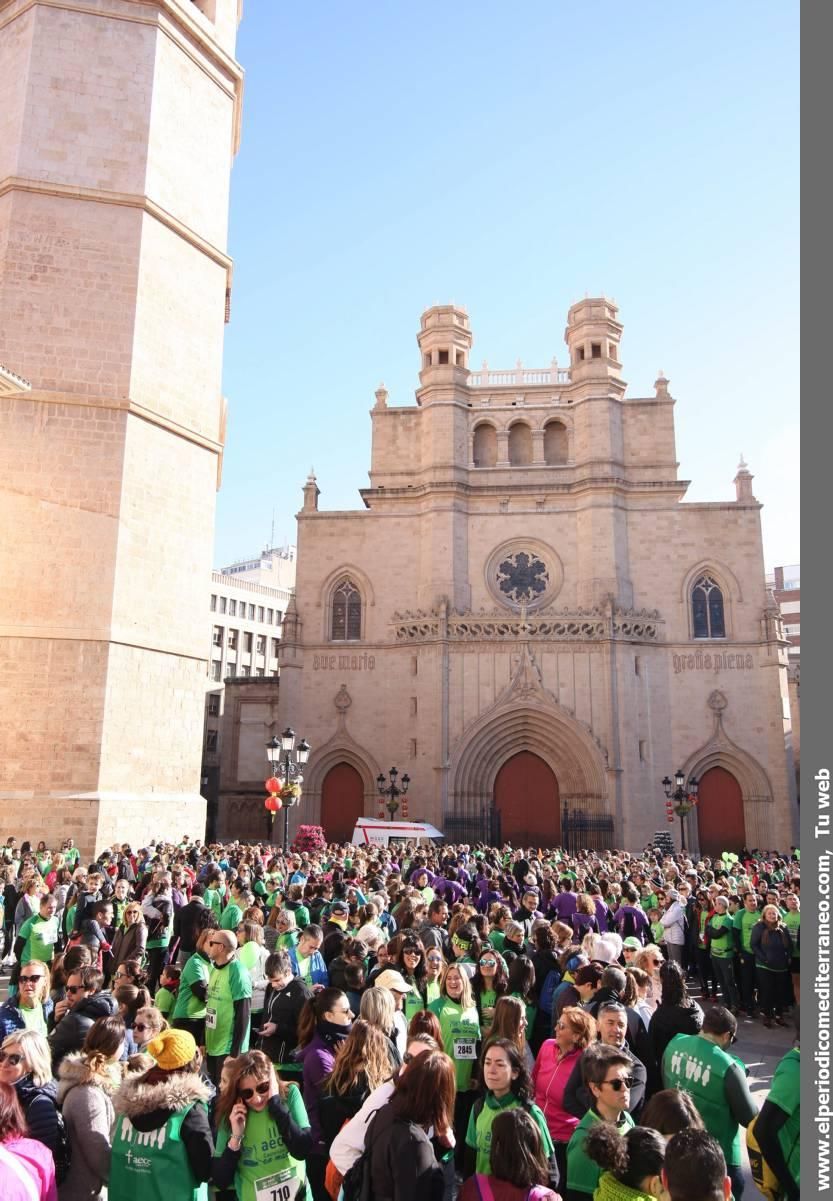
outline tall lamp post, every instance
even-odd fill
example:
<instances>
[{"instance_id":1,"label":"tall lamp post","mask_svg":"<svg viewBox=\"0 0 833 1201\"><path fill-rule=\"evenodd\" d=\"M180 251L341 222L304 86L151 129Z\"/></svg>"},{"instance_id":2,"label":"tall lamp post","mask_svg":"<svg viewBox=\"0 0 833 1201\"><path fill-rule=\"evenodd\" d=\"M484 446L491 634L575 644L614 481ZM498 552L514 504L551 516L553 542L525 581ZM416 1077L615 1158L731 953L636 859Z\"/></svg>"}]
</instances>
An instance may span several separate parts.
<instances>
[{"instance_id":1,"label":"tall lamp post","mask_svg":"<svg viewBox=\"0 0 833 1201\"><path fill-rule=\"evenodd\" d=\"M271 813L271 840L274 841L275 812L282 806L284 810L283 853L287 854L289 847L289 808L300 803L302 778L301 769L308 761L311 748L304 738L295 746L296 734L291 728L287 728L280 737L273 736L266 745L267 758L273 771L273 777L265 783L270 795L266 804Z\"/></svg>"},{"instance_id":2,"label":"tall lamp post","mask_svg":"<svg viewBox=\"0 0 833 1201\"><path fill-rule=\"evenodd\" d=\"M697 804L699 784L698 780L692 775L686 784L685 773L678 768L673 780L667 776L663 778L662 783L666 798L666 813L669 821L673 822L675 813L681 819L681 851L686 850L685 833L685 818Z\"/></svg>"},{"instance_id":3,"label":"tall lamp post","mask_svg":"<svg viewBox=\"0 0 833 1201\"><path fill-rule=\"evenodd\" d=\"M399 798L403 797L403 818L407 821L407 802L405 798L411 781L407 773L402 776L398 784L399 774L397 767L392 767L388 772L390 783L387 785L385 775L380 773L377 779L377 785L380 798L380 817L382 816L381 809L382 803L388 810L392 821L400 803Z\"/></svg>"}]
</instances>

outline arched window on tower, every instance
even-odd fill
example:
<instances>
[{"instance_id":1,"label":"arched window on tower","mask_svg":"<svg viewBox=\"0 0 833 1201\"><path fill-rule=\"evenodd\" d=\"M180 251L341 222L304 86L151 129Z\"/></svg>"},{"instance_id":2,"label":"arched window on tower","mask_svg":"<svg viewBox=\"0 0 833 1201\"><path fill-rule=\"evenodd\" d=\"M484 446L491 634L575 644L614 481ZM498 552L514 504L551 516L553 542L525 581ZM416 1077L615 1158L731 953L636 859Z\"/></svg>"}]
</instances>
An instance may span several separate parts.
<instances>
[{"instance_id":1,"label":"arched window on tower","mask_svg":"<svg viewBox=\"0 0 833 1201\"><path fill-rule=\"evenodd\" d=\"M532 463L532 434L529 426L523 422L517 422L510 427L508 439L508 457L511 465L527 465Z\"/></svg>"},{"instance_id":2,"label":"arched window on tower","mask_svg":"<svg viewBox=\"0 0 833 1201\"><path fill-rule=\"evenodd\" d=\"M360 593L350 578L341 581L336 587L333 593L330 630L331 641L353 641L361 639L362 602Z\"/></svg>"},{"instance_id":3,"label":"arched window on tower","mask_svg":"<svg viewBox=\"0 0 833 1201\"><path fill-rule=\"evenodd\" d=\"M473 462L475 467L495 467L497 460L497 436L494 427L486 422L475 427L473 441Z\"/></svg>"},{"instance_id":4,"label":"arched window on tower","mask_svg":"<svg viewBox=\"0 0 833 1201\"><path fill-rule=\"evenodd\" d=\"M566 427L560 421L550 421L544 428L544 458L547 465L558 465L568 463L568 439Z\"/></svg>"},{"instance_id":5,"label":"arched window on tower","mask_svg":"<svg viewBox=\"0 0 833 1201\"><path fill-rule=\"evenodd\" d=\"M691 594L692 627L693 637L705 639L714 638L725 638L724 598L721 588L710 575L702 575L694 583Z\"/></svg>"}]
</instances>

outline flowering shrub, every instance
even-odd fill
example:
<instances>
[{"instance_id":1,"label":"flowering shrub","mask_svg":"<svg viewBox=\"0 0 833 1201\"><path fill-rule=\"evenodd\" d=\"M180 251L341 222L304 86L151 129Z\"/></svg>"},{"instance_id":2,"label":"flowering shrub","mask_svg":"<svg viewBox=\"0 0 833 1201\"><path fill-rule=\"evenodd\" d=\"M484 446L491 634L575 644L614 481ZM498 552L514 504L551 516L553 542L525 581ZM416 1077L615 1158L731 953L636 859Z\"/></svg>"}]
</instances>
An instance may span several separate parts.
<instances>
[{"instance_id":1,"label":"flowering shrub","mask_svg":"<svg viewBox=\"0 0 833 1201\"><path fill-rule=\"evenodd\" d=\"M307 824L301 824L298 829L293 845L296 850L302 852L311 852L325 849L327 844L322 826Z\"/></svg>"}]
</instances>

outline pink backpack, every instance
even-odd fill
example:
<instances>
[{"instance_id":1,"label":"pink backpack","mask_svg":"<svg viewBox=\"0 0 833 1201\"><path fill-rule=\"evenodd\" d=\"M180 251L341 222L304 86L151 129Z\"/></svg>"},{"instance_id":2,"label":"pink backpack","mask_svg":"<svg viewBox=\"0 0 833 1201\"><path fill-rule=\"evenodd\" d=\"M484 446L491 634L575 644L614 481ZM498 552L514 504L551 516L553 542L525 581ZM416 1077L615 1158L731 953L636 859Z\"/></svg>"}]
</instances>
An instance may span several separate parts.
<instances>
[{"instance_id":1,"label":"pink backpack","mask_svg":"<svg viewBox=\"0 0 833 1201\"><path fill-rule=\"evenodd\" d=\"M485 1175L477 1173L475 1179L480 1201L495 1201L489 1178ZM547 1186L532 1186L526 1194L526 1201L543 1201L547 1198L558 1197Z\"/></svg>"}]
</instances>

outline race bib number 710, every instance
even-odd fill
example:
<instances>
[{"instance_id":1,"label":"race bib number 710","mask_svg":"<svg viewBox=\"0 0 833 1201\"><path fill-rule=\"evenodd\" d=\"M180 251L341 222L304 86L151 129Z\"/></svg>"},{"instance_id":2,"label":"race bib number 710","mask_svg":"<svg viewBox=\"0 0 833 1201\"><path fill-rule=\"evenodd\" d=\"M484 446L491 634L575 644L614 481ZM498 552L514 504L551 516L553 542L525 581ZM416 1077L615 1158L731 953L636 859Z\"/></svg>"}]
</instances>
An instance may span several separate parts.
<instances>
[{"instance_id":1,"label":"race bib number 710","mask_svg":"<svg viewBox=\"0 0 833 1201\"><path fill-rule=\"evenodd\" d=\"M294 1190L296 1186L296 1177L293 1169L286 1169L267 1177L263 1177L255 1181L255 1191L256 1201L292 1201Z\"/></svg>"}]
</instances>

